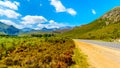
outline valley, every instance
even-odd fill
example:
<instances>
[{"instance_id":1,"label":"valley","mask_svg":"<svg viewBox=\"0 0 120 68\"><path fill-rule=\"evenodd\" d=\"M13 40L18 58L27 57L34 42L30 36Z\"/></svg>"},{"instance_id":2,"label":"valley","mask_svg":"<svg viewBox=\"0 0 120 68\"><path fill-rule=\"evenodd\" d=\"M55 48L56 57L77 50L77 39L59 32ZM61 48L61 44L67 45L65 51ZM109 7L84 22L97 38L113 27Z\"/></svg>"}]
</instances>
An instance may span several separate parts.
<instances>
[{"instance_id":1,"label":"valley","mask_svg":"<svg viewBox=\"0 0 120 68\"><path fill-rule=\"evenodd\" d=\"M73 1L74 0L68 1L70 0L0 0L0 68L120 68L120 5L120 0L116 0L114 1L112 0L108 2L107 0L101 1L97 0L99 1L93 0L94 1L87 0L89 1L81 0L82 1L77 0Z\"/></svg>"}]
</instances>

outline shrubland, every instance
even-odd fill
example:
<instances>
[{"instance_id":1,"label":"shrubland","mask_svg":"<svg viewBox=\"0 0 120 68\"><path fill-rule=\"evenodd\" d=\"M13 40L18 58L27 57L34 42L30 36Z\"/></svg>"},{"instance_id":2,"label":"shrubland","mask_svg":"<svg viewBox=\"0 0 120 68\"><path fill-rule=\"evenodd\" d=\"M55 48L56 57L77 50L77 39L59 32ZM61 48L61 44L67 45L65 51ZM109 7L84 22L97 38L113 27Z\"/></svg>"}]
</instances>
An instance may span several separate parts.
<instances>
[{"instance_id":1,"label":"shrubland","mask_svg":"<svg viewBox=\"0 0 120 68\"><path fill-rule=\"evenodd\" d=\"M12 36L4 35L0 36L0 68L5 68L9 67L14 68L68 68L76 64L76 62L73 58L75 46L73 41L72 39L63 37L50 35L48 34L49 35L45 34L47 35L42 35L42 38L41 35L32 35L28 37L26 36L18 37L20 36Z\"/></svg>"}]
</instances>

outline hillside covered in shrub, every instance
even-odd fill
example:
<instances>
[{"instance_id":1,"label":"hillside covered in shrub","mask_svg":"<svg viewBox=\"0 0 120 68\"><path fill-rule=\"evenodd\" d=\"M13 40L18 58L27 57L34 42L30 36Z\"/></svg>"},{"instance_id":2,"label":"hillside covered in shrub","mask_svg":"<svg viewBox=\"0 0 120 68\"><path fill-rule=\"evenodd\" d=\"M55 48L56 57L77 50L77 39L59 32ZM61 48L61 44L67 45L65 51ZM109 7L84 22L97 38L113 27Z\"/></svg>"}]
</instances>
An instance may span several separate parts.
<instances>
[{"instance_id":1,"label":"hillside covered in shrub","mask_svg":"<svg viewBox=\"0 0 120 68\"><path fill-rule=\"evenodd\" d=\"M119 15L120 11L120 7L115 7L117 8L114 8L110 11L105 14L101 17L91 23L77 27L73 28L72 30L62 34L65 36L74 38L87 39L95 39L111 41L115 39L119 39L120 37L120 13Z\"/></svg>"}]
</instances>

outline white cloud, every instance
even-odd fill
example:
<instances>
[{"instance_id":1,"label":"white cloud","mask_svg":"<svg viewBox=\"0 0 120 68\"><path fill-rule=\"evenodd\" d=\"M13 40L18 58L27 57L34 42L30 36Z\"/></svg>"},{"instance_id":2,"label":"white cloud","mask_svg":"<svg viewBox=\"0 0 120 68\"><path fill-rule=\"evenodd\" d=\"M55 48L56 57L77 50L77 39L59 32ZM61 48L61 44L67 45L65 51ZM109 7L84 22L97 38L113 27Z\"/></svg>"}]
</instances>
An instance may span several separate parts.
<instances>
[{"instance_id":1,"label":"white cloud","mask_svg":"<svg viewBox=\"0 0 120 68\"><path fill-rule=\"evenodd\" d=\"M39 30L45 27L46 28L50 29L53 28L59 28L65 26L64 24L58 23L53 20L48 21L45 17L41 16L32 16L28 15L24 17L23 16L21 23L25 29L27 27L28 28L32 28L38 30ZM35 25L35 26L34 27L34 25Z\"/></svg>"},{"instance_id":2,"label":"white cloud","mask_svg":"<svg viewBox=\"0 0 120 68\"><path fill-rule=\"evenodd\" d=\"M41 24L41 23L37 25L37 28L34 28L38 30L44 28L44 27L49 29L54 28L58 28L66 26L65 24L55 22L54 20L50 20L49 22L48 20L48 24Z\"/></svg>"},{"instance_id":3,"label":"white cloud","mask_svg":"<svg viewBox=\"0 0 120 68\"><path fill-rule=\"evenodd\" d=\"M51 5L52 5L56 8L56 12L65 12L66 10L66 9L59 0L51 0Z\"/></svg>"},{"instance_id":4,"label":"white cloud","mask_svg":"<svg viewBox=\"0 0 120 68\"><path fill-rule=\"evenodd\" d=\"M95 16L96 12L93 8L92 10L92 14L94 14Z\"/></svg>"},{"instance_id":5,"label":"white cloud","mask_svg":"<svg viewBox=\"0 0 120 68\"><path fill-rule=\"evenodd\" d=\"M48 20L44 17L42 16L36 16L26 15L26 16L21 18L20 16L23 16L21 14L16 12L17 9L18 11L18 6L20 6L20 3L15 1L13 2L12 2L8 0L1 1L1 0L0 1L0 16L4 18L2 19L0 19L0 21L4 23L4 24L11 25L12 25L19 29L25 28L40 29L44 28L45 27L49 29L54 28L59 28L67 25L60 23L56 22L53 20ZM76 15L76 12L71 8L66 9L62 4L59 0L58 5L56 8L59 8L55 11L60 12L66 12L72 15ZM14 20L20 20L19 23L14 22ZM22 19L17 18L19 17ZM39 5L42 6L42 4ZM29 1L31 0L27 0ZM62 6L59 6L60 5Z\"/></svg>"},{"instance_id":6,"label":"white cloud","mask_svg":"<svg viewBox=\"0 0 120 68\"><path fill-rule=\"evenodd\" d=\"M22 18L23 21L21 23L25 25L31 25L41 23L47 22L47 19L42 16L32 16L28 15Z\"/></svg>"},{"instance_id":7,"label":"white cloud","mask_svg":"<svg viewBox=\"0 0 120 68\"><path fill-rule=\"evenodd\" d=\"M18 10L18 5L19 7L20 3L15 1L14 2L6 1L0 1L0 6L14 10Z\"/></svg>"},{"instance_id":8,"label":"white cloud","mask_svg":"<svg viewBox=\"0 0 120 68\"><path fill-rule=\"evenodd\" d=\"M75 10L71 8L67 9L67 12L72 15L76 15L77 14Z\"/></svg>"},{"instance_id":9,"label":"white cloud","mask_svg":"<svg viewBox=\"0 0 120 68\"><path fill-rule=\"evenodd\" d=\"M5 9L4 11L4 9L0 9L0 16L5 16L9 18L13 18L16 19L20 16L22 15L14 11L9 9Z\"/></svg>"},{"instance_id":10,"label":"white cloud","mask_svg":"<svg viewBox=\"0 0 120 68\"><path fill-rule=\"evenodd\" d=\"M50 20L49 23L52 24L57 24L54 20Z\"/></svg>"},{"instance_id":11,"label":"white cloud","mask_svg":"<svg viewBox=\"0 0 120 68\"><path fill-rule=\"evenodd\" d=\"M64 7L64 6L61 2L60 0L51 0L51 3L50 4L55 7L57 13L58 12L66 12L72 15L76 15L77 13L74 9L70 8L68 8Z\"/></svg>"},{"instance_id":12,"label":"white cloud","mask_svg":"<svg viewBox=\"0 0 120 68\"><path fill-rule=\"evenodd\" d=\"M54 28L60 28L60 25L50 24L38 24L37 28L34 29L39 29L39 30L45 27L45 28L49 29Z\"/></svg>"},{"instance_id":13,"label":"white cloud","mask_svg":"<svg viewBox=\"0 0 120 68\"><path fill-rule=\"evenodd\" d=\"M43 28L47 25L45 24L38 24L36 28L34 29L38 29L38 30Z\"/></svg>"},{"instance_id":14,"label":"white cloud","mask_svg":"<svg viewBox=\"0 0 120 68\"><path fill-rule=\"evenodd\" d=\"M22 25L18 24L17 25L14 21L13 23L13 19L16 20L17 20L20 15L21 17L21 14L17 13L16 10L18 10L18 6L20 6L20 3L15 1L12 2L8 0L0 0L0 17L3 19L0 19L0 21L4 23L4 24L16 26L14 27L21 29L22 27ZM11 18L12 18L12 19L11 20Z\"/></svg>"},{"instance_id":15,"label":"white cloud","mask_svg":"<svg viewBox=\"0 0 120 68\"><path fill-rule=\"evenodd\" d=\"M1 22L7 25L12 25L19 29L23 28L22 27L22 25L19 25L9 20L0 20Z\"/></svg>"},{"instance_id":16,"label":"white cloud","mask_svg":"<svg viewBox=\"0 0 120 68\"><path fill-rule=\"evenodd\" d=\"M8 18L12 18L16 19L20 16L22 15L18 13L14 10L18 10L18 5L19 7L20 3L15 1L14 2L8 1L7 0L3 1L0 0L0 16L6 16Z\"/></svg>"},{"instance_id":17,"label":"white cloud","mask_svg":"<svg viewBox=\"0 0 120 68\"><path fill-rule=\"evenodd\" d=\"M47 24L46 28L58 28L66 26L66 24L58 23L53 20L50 20L48 26Z\"/></svg>"}]
</instances>

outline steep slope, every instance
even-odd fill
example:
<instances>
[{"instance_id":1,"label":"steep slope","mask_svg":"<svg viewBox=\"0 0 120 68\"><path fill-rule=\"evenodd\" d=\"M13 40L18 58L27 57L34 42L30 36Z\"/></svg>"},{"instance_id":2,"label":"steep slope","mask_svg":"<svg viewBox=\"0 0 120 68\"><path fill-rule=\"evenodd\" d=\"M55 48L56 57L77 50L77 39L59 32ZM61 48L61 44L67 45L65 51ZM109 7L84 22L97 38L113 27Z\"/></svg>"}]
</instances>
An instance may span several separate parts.
<instances>
[{"instance_id":1,"label":"steep slope","mask_svg":"<svg viewBox=\"0 0 120 68\"><path fill-rule=\"evenodd\" d=\"M101 17L102 20L105 20L106 25L108 25L112 23L116 23L120 22L120 7L115 7L117 8L114 8L110 11Z\"/></svg>"},{"instance_id":2,"label":"steep slope","mask_svg":"<svg viewBox=\"0 0 120 68\"><path fill-rule=\"evenodd\" d=\"M69 36L73 38L77 38L88 39L103 39L101 40L106 39L115 39L120 38L120 7L115 7L117 8L114 8L110 11L108 12L104 15L98 19L94 21L91 23L77 27L73 28L72 30L65 33L64 34L65 36Z\"/></svg>"},{"instance_id":3,"label":"steep slope","mask_svg":"<svg viewBox=\"0 0 120 68\"><path fill-rule=\"evenodd\" d=\"M0 23L0 34L13 35L17 35L19 33L19 29L18 29L11 25L7 25L1 22Z\"/></svg>"}]
</instances>

